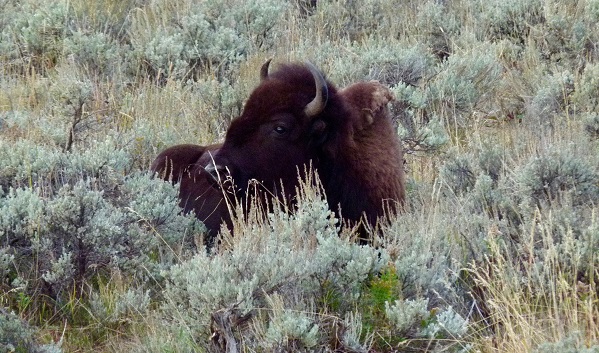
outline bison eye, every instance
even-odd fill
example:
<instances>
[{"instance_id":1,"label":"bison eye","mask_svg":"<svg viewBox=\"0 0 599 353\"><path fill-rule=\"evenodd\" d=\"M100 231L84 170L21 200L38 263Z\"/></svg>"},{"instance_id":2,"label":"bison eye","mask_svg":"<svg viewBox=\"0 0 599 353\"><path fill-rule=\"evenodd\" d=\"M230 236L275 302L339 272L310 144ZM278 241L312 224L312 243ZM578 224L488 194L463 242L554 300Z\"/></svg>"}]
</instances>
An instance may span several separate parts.
<instances>
[{"instance_id":1,"label":"bison eye","mask_svg":"<svg viewBox=\"0 0 599 353\"><path fill-rule=\"evenodd\" d=\"M280 135L284 135L287 131L287 128L281 125L278 125L274 127L274 131L278 134Z\"/></svg>"}]
</instances>

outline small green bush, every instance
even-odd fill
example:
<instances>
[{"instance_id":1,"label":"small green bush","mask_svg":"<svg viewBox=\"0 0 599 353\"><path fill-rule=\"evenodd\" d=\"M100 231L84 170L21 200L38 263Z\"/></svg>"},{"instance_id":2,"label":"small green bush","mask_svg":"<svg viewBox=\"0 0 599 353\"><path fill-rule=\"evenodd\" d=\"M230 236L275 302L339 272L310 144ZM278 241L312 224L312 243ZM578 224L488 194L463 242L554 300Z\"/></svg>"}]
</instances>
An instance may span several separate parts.
<instances>
[{"instance_id":1,"label":"small green bush","mask_svg":"<svg viewBox=\"0 0 599 353\"><path fill-rule=\"evenodd\" d=\"M387 3L371 0L359 2L352 0L343 0L339 1L330 1L317 2L317 10L312 17L307 19L305 29L311 29L324 23L329 24L322 29L327 37L334 38L340 37L352 41L363 39L370 33L384 26L395 26L395 24L387 20L386 16L382 16L383 11L389 11L399 15L400 5L394 1Z\"/></svg>"}]
</instances>

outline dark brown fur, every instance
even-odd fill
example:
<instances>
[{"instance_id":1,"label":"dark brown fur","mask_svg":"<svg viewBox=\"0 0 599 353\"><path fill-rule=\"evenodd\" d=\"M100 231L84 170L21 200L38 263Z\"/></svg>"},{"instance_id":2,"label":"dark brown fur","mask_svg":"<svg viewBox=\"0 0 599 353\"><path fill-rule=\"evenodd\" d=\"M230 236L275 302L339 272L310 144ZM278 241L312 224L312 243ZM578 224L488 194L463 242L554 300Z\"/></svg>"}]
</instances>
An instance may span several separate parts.
<instances>
[{"instance_id":1,"label":"dark brown fur","mask_svg":"<svg viewBox=\"0 0 599 353\"><path fill-rule=\"evenodd\" d=\"M404 183L403 156L401 144L386 104L394 98L388 88L377 82L373 81L353 84L339 93L350 107L352 124L345 127L349 130L343 134L345 140L338 144L342 147L334 162L326 163L335 166L334 170L323 175L329 174L329 181L325 181L325 189L330 204L340 206L343 217L355 221L364 213L369 224L374 226L377 219L387 211L394 213L398 211L405 198Z\"/></svg>"},{"instance_id":2,"label":"dark brown fur","mask_svg":"<svg viewBox=\"0 0 599 353\"><path fill-rule=\"evenodd\" d=\"M207 146L185 144L171 147L161 152L152 163L151 170L159 173L160 178L180 184L179 196L180 200L180 205L186 213L194 211L197 218L203 222L208 230L207 238L212 239L223 221L230 223L230 219L224 192L215 186L211 176L203 169L211 160L212 156L222 144Z\"/></svg>"},{"instance_id":3,"label":"dark brown fur","mask_svg":"<svg viewBox=\"0 0 599 353\"><path fill-rule=\"evenodd\" d=\"M209 146L185 145L174 146L162 152L150 167L164 178L181 183L180 195L182 207L187 211L194 210L197 217L205 223L213 236L222 221L231 222L222 191L216 187L213 179L204 168L208 166L224 174L228 172L238 187L238 196L242 197L249 181L255 179L271 194L292 200L297 182L297 170L310 163L318 171L330 206L350 222L359 222L365 214L368 225L374 225L386 211L396 212L404 199L404 179L401 146L386 106L393 97L390 91L378 82L363 82L354 84L340 91L327 81L328 99L323 111L314 116L306 116L304 108L316 96L315 79L305 65L285 65L264 79L249 97L241 116L232 121L223 144ZM281 182L285 191L280 190Z\"/></svg>"}]
</instances>

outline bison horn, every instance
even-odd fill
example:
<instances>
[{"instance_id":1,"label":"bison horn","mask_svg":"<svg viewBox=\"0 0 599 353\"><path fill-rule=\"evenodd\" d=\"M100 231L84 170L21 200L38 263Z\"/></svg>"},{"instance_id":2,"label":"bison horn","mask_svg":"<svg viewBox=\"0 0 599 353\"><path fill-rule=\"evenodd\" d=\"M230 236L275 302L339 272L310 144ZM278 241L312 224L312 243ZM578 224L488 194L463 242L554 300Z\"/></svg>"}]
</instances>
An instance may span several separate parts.
<instances>
[{"instance_id":1,"label":"bison horn","mask_svg":"<svg viewBox=\"0 0 599 353\"><path fill-rule=\"evenodd\" d=\"M272 60L272 58L270 58L263 64L260 70L260 77L261 81L265 80L268 76L268 74L269 66Z\"/></svg>"},{"instance_id":2,"label":"bison horn","mask_svg":"<svg viewBox=\"0 0 599 353\"><path fill-rule=\"evenodd\" d=\"M328 89L327 84L324 78L318 69L309 62L305 62L307 66L311 72L314 78L316 87L316 94L313 100L305 106L304 111L305 115L309 117L313 117L317 115L323 111L326 106L328 99Z\"/></svg>"}]
</instances>

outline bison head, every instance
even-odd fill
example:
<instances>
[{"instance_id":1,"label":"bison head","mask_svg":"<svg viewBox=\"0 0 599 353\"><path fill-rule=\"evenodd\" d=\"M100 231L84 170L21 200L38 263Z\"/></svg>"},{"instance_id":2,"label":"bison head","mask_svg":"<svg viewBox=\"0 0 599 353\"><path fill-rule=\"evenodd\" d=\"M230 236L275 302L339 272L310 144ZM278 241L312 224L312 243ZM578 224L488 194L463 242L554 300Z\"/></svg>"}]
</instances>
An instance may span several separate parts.
<instances>
[{"instance_id":1,"label":"bison head","mask_svg":"<svg viewBox=\"0 0 599 353\"><path fill-rule=\"evenodd\" d=\"M335 88L325 80L320 72L315 67L308 63L304 65L284 65L276 72L268 74L269 61L262 67L260 84L251 94L241 115L232 121L223 144L219 151L213 157L213 161L206 166L206 170L217 179L222 179L226 175L230 175L238 187L245 187L250 180L254 179L270 191L275 191L282 182L287 191L292 191L297 182L297 172L299 168L317 159L321 146L326 139L331 125L330 116L331 95L335 93Z\"/></svg>"}]
</instances>

